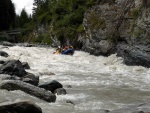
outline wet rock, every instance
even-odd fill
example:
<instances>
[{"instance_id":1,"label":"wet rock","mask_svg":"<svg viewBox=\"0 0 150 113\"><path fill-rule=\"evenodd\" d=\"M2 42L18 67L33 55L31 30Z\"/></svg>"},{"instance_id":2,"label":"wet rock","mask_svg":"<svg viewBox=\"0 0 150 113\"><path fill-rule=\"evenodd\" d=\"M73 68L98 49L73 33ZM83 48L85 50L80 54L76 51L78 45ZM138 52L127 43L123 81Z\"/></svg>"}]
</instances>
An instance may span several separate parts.
<instances>
[{"instance_id":1,"label":"wet rock","mask_svg":"<svg viewBox=\"0 0 150 113\"><path fill-rule=\"evenodd\" d=\"M8 60L10 61L6 61L0 68L0 74L4 74L15 75L21 77L25 76L27 73L22 65L22 63L18 60Z\"/></svg>"},{"instance_id":2,"label":"wet rock","mask_svg":"<svg viewBox=\"0 0 150 113\"><path fill-rule=\"evenodd\" d=\"M27 43L17 43L17 46L30 47L36 47L36 45L35 44Z\"/></svg>"},{"instance_id":3,"label":"wet rock","mask_svg":"<svg viewBox=\"0 0 150 113\"><path fill-rule=\"evenodd\" d=\"M63 88L59 88L55 90L54 93L55 94L59 95L63 95L67 94L66 90Z\"/></svg>"},{"instance_id":4,"label":"wet rock","mask_svg":"<svg viewBox=\"0 0 150 113\"><path fill-rule=\"evenodd\" d=\"M95 110L90 110L86 112L88 113L109 113L109 110L101 109L97 109Z\"/></svg>"},{"instance_id":5,"label":"wet rock","mask_svg":"<svg viewBox=\"0 0 150 113\"><path fill-rule=\"evenodd\" d=\"M37 45L33 44L26 43L25 42L23 46L28 47L35 47Z\"/></svg>"},{"instance_id":6,"label":"wet rock","mask_svg":"<svg viewBox=\"0 0 150 113\"><path fill-rule=\"evenodd\" d=\"M40 107L31 102L27 101L21 101L19 102L10 102L0 103L0 113L42 113L42 111Z\"/></svg>"},{"instance_id":7,"label":"wet rock","mask_svg":"<svg viewBox=\"0 0 150 113\"><path fill-rule=\"evenodd\" d=\"M7 57L9 56L6 52L2 51L0 51L0 56Z\"/></svg>"},{"instance_id":8,"label":"wet rock","mask_svg":"<svg viewBox=\"0 0 150 113\"><path fill-rule=\"evenodd\" d=\"M27 75L22 78L22 81L33 85L37 86L39 82L39 76L35 76L35 75L31 73L27 73Z\"/></svg>"},{"instance_id":9,"label":"wet rock","mask_svg":"<svg viewBox=\"0 0 150 113\"><path fill-rule=\"evenodd\" d=\"M4 64L6 62L1 60L0 59L0 64Z\"/></svg>"},{"instance_id":10,"label":"wet rock","mask_svg":"<svg viewBox=\"0 0 150 113\"><path fill-rule=\"evenodd\" d=\"M4 46L15 46L15 44L5 41L4 40L1 44Z\"/></svg>"},{"instance_id":11,"label":"wet rock","mask_svg":"<svg viewBox=\"0 0 150 113\"><path fill-rule=\"evenodd\" d=\"M2 79L3 80L21 80L21 78L20 77L8 75L4 74L5 75L1 74L3 76L0 76Z\"/></svg>"},{"instance_id":12,"label":"wet rock","mask_svg":"<svg viewBox=\"0 0 150 113\"><path fill-rule=\"evenodd\" d=\"M35 75L31 73L26 73L28 74L23 77L19 77L14 75L0 74L0 76L2 79L3 80L20 80L24 82L28 83L32 85L37 86L39 82L39 76L35 76Z\"/></svg>"},{"instance_id":13,"label":"wet rock","mask_svg":"<svg viewBox=\"0 0 150 113\"><path fill-rule=\"evenodd\" d=\"M118 49L117 50L118 56L119 56L123 57L124 61L125 64L130 65L137 65L139 66L150 67L150 56L149 58L150 54L150 48L146 46L141 46L139 45L135 46L131 46L123 44L119 44L121 45L118 45Z\"/></svg>"},{"instance_id":14,"label":"wet rock","mask_svg":"<svg viewBox=\"0 0 150 113\"><path fill-rule=\"evenodd\" d=\"M68 88L72 88L72 86L70 85L65 86Z\"/></svg>"},{"instance_id":15,"label":"wet rock","mask_svg":"<svg viewBox=\"0 0 150 113\"><path fill-rule=\"evenodd\" d=\"M3 81L0 86L0 89L5 89L9 91L15 90L19 90L24 91L24 92L34 96L38 98L42 99L48 102L55 102L56 98L56 96L49 91L43 89L32 85L18 80L6 80L8 81Z\"/></svg>"},{"instance_id":16,"label":"wet rock","mask_svg":"<svg viewBox=\"0 0 150 113\"><path fill-rule=\"evenodd\" d=\"M70 100L66 100L66 103L71 103L69 104L75 105L74 102L73 102Z\"/></svg>"},{"instance_id":17,"label":"wet rock","mask_svg":"<svg viewBox=\"0 0 150 113\"><path fill-rule=\"evenodd\" d=\"M55 90L59 88L62 88L63 87L62 84L55 80L51 80L53 81L45 83L39 85L38 87L43 88L52 92L53 94Z\"/></svg>"},{"instance_id":18,"label":"wet rock","mask_svg":"<svg viewBox=\"0 0 150 113\"><path fill-rule=\"evenodd\" d=\"M22 62L22 67L23 65L24 69L30 69L30 67L28 63L26 62Z\"/></svg>"},{"instance_id":19,"label":"wet rock","mask_svg":"<svg viewBox=\"0 0 150 113\"><path fill-rule=\"evenodd\" d=\"M98 111L100 112L97 113L109 113L109 110L102 110L104 109Z\"/></svg>"}]
</instances>

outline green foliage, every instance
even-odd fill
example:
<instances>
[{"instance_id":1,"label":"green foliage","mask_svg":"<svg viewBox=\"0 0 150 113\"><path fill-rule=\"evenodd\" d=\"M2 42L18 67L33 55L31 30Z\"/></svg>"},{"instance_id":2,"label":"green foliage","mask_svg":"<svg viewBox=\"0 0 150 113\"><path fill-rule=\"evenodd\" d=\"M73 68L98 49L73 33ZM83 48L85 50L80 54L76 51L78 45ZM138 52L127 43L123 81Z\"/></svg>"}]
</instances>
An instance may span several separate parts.
<instances>
[{"instance_id":1,"label":"green foliage","mask_svg":"<svg viewBox=\"0 0 150 113\"><path fill-rule=\"evenodd\" d=\"M25 9L22 9L20 16L20 27L24 27L25 24L29 23L29 18L27 13Z\"/></svg>"},{"instance_id":2,"label":"green foliage","mask_svg":"<svg viewBox=\"0 0 150 113\"><path fill-rule=\"evenodd\" d=\"M131 30L131 34L134 30L135 24L135 20L136 19L132 20L130 28Z\"/></svg>"},{"instance_id":3,"label":"green foliage","mask_svg":"<svg viewBox=\"0 0 150 113\"><path fill-rule=\"evenodd\" d=\"M33 37L32 42L37 43L47 44L51 44L52 42L51 38L50 38L49 34L45 33L41 34L40 33L37 37Z\"/></svg>"},{"instance_id":4,"label":"green foliage","mask_svg":"<svg viewBox=\"0 0 150 113\"><path fill-rule=\"evenodd\" d=\"M3 41L7 40L5 38L0 36L0 42Z\"/></svg>"},{"instance_id":5,"label":"green foliage","mask_svg":"<svg viewBox=\"0 0 150 113\"><path fill-rule=\"evenodd\" d=\"M135 19L136 18L138 17L139 12L139 8L134 8L131 13L131 17Z\"/></svg>"},{"instance_id":6,"label":"green foliage","mask_svg":"<svg viewBox=\"0 0 150 113\"><path fill-rule=\"evenodd\" d=\"M79 33L83 33L84 32L84 28L82 23L81 26L80 24L78 28L77 29L78 34Z\"/></svg>"},{"instance_id":7,"label":"green foliage","mask_svg":"<svg viewBox=\"0 0 150 113\"><path fill-rule=\"evenodd\" d=\"M146 32L142 29L139 29L139 28L135 30L134 29L133 36L137 38L141 36L141 35L145 33Z\"/></svg>"},{"instance_id":8,"label":"green foliage","mask_svg":"<svg viewBox=\"0 0 150 113\"><path fill-rule=\"evenodd\" d=\"M43 38L42 34L39 34L37 38L36 36L33 40L33 42L40 43L42 42Z\"/></svg>"},{"instance_id":9,"label":"green foliage","mask_svg":"<svg viewBox=\"0 0 150 113\"><path fill-rule=\"evenodd\" d=\"M42 35L43 37L42 43L47 44L51 44L52 42L52 41L49 35L48 34L44 34Z\"/></svg>"},{"instance_id":10,"label":"green foliage","mask_svg":"<svg viewBox=\"0 0 150 113\"><path fill-rule=\"evenodd\" d=\"M95 3L95 0L34 0L34 9L33 20L35 25L39 25L42 24L52 26L51 32L54 36L55 34L61 41L60 37L61 38L67 37L69 39L71 39L75 37L79 33L83 33L84 31L84 29L82 25L84 15L85 11Z\"/></svg>"},{"instance_id":11,"label":"green foliage","mask_svg":"<svg viewBox=\"0 0 150 113\"><path fill-rule=\"evenodd\" d=\"M88 21L90 24L90 28L95 29L100 29L98 28L105 29L106 28L106 24L104 19L99 17L98 15L93 12L91 12L89 18L88 16Z\"/></svg>"},{"instance_id":12,"label":"green foliage","mask_svg":"<svg viewBox=\"0 0 150 113\"><path fill-rule=\"evenodd\" d=\"M116 41L120 39L120 33L118 32L110 32L112 33L107 33L106 38L107 39L112 41Z\"/></svg>"},{"instance_id":13,"label":"green foliage","mask_svg":"<svg viewBox=\"0 0 150 113\"><path fill-rule=\"evenodd\" d=\"M18 39L19 42L25 42L31 39L29 38L33 38L31 37L32 35L31 34L33 33L33 29L35 28L33 23L32 20L32 16L27 14L26 10L24 9L22 9L20 16L18 15L16 15L16 20L15 24L16 28L20 28L21 30L21 34Z\"/></svg>"}]
</instances>

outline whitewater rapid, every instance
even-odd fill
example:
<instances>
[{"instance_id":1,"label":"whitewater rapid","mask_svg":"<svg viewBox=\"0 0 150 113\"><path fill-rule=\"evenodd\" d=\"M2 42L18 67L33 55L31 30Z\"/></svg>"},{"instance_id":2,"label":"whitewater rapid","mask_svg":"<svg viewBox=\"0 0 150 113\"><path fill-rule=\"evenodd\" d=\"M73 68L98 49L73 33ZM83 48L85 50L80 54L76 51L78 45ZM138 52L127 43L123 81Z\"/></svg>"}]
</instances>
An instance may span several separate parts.
<instances>
[{"instance_id":1,"label":"whitewater rapid","mask_svg":"<svg viewBox=\"0 0 150 113\"><path fill-rule=\"evenodd\" d=\"M48 103L35 97L28 95L21 91L11 91L11 92L4 90L0 90L0 102L9 101L26 100L30 100L34 102L41 107L44 113L98 113L100 109L105 109L110 110L120 108L123 106L136 103L146 102L150 100L150 69L139 66L127 66L122 63L122 58L117 58L115 54L108 57L98 56L88 55L90 54L80 51L75 51L75 54L73 56L65 55L57 55L52 53L56 50L50 47L23 47L19 46L7 47L0 46L0 50L7 52L9 54L9 58L0 57L0 60L5 60L16 59L22 62L28 62L31 69L25 71L35 74L35 75L40 77L40 83L53 80L57 80L63 85L67 92L67 95L58 95L55 103ZM71 101L76 105L74 105L65 101Z\"/></svg>"}]
</instances>

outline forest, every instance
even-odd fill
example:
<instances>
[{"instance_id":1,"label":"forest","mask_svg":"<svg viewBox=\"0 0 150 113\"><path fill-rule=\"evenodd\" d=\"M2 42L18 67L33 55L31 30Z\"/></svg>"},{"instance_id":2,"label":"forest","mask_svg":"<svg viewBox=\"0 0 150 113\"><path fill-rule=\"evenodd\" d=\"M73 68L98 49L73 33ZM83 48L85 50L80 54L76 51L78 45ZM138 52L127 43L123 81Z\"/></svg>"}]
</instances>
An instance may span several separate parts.
<instances>
[{"instance_id":1,"label":"forest","mask_svg":"<svg viewBox=\"0 0 150 113\"><path fill-rule=\"evenodd\" d=\"M50 36L54 36L59 39L58 40L62 41L64 37L70 40L70 39L74 39L79 35L77 34L82 34L85 32L82 24L85 11L90 7L91 7L99 2L99 0L95 1L96 0L34 0L33 7L33 11L32 15L28 15L25 9L22 9L21 14L19 15L15 13L15 7L11 0L1 0L0 3L3 6L0 6L0 26L0 31L10 30L17 29L21 29L22 32L18 40L21 42L34 42L51 44L51 41Z\"/></svg>"}]
</instances>

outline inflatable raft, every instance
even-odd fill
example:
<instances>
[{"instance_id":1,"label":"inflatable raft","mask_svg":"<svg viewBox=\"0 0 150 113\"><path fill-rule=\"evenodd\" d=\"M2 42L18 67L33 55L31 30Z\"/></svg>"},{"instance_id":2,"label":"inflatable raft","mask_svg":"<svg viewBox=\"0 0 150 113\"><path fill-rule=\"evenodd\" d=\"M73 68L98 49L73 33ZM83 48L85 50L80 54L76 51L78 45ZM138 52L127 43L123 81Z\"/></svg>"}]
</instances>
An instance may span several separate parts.
<instances>
[{"instance_id":1,"label":"inflatable raft","mask_svg":"<svg viewBox=\"0 0 150 113\"><path fill-rule=\"evenodd\" d=\"M71 48L66 50L62 52L60 53L62 54L69 55L73 55L74 54L74 50Z\"/></svg>"}]
</instances>

